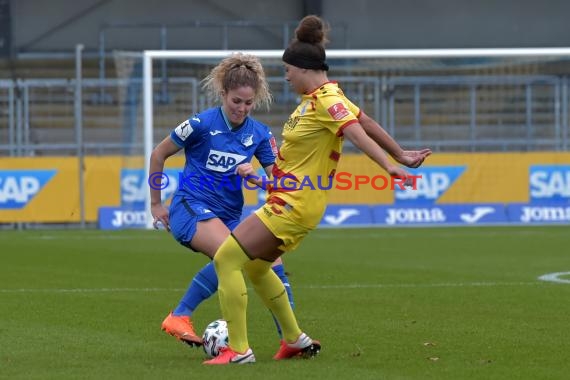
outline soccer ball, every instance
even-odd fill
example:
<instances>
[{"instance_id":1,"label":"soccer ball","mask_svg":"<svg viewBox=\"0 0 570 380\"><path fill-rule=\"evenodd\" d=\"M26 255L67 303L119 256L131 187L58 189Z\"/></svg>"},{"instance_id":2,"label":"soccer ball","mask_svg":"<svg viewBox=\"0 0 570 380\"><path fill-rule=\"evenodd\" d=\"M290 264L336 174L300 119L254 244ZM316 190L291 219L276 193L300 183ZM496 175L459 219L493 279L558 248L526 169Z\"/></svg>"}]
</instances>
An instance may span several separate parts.
<instances>
[{"instance_id":1,"label":"soccer ball","mask_svg":"<svg viewBox=\"0 0 570 380\"><path fill-rule=\"evenodd\" d=\"M217 356L220 352L220 349L228 346L228 342L229 338L226 320L219 319L210 323L205 329L203 336L203 349L207 356L212 358Z\"/></svg>"}]
</instances>

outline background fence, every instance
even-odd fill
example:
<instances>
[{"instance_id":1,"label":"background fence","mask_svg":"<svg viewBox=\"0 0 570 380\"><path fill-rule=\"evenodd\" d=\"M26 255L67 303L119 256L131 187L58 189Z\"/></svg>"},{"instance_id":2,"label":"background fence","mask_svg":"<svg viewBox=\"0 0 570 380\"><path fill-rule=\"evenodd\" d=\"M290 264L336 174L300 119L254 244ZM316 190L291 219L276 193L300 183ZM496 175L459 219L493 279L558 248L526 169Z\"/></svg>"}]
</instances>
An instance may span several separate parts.
<instances>
[{"instance_id":1,"label":"background fence","mask_svg":"<svg viewBox=\"0 0 570 380\"><path fill-rule=\"evenodd\" d=\"M342 85L346 93L369 114L374 117L402 144L409 147L429 146L436 151L506 151L567 150L569 145L568 108L568 80L566 76L526 75L522 76L404 76L389 78L384 77L352 76L335 77ZM75 79L0 80L0 156L34 156L75 154L77 147L74 106L78 96ZM84 79L81 84L82 106L83 141L85 152L91 154L142 154L141 79ZM165 79L156 78L155 105L155 132L162 137L185 118L210 104L200 89L200 77L170 77ZM290 92L282 77L269 77L275 101L270 112L260 112L255 116L272 126L277 137L282 124L296 102L296 96ZM105 101L101 102L101 93L105 93Z\"/></svg>"},{"instance_id":2,"label":"background fence","mask_svg":"<svg viewBox=\"0 0 570 380\"><path fill-rule=\"evenodd\" d=\"M465 222L462 215L479 223L527 222L570 222L570 181L568 92L570 67L566 56L515 57L511 58L494 56L465 59L330 59L330 78L338 81L349 98L377 120L406 148L430 147L436 153L421 174L427 179L415 194L383 191L331 192L333 216L323 220L341 220L333 214L351 215L343 224L387 224L390 215L400 215L397 224ZM26 76L0 79L0 228L24 228L56 223L68 226L98 223L107 227L144 225L145 213L142 205L147 189L143 167L143 122L141 53L114 52L108 63L114 69L101 79L97 59L82 58L78 47L75 67L67 62L58 67L46 62L47 73L39 61L27 67L16 67L11 73L26 72ZM201 81L219 60L156 59L153 72L154 143L162 140L173 128L193 114L214 105L201 90ZM254 116L269 125L278 139L284 122L299 100L283 77L282 63L278 60L264 62L274 100L270 111L257 110ZM373 176L377 170L361 157L347 155L338 169ZM257 202L258 194L245 196L248 207ZM184 162L177 160L170 169L173 175ZM345 152L355 152L347 141ZM503 173L499 181L493 173Z\"/></svg>"}]
</instances>

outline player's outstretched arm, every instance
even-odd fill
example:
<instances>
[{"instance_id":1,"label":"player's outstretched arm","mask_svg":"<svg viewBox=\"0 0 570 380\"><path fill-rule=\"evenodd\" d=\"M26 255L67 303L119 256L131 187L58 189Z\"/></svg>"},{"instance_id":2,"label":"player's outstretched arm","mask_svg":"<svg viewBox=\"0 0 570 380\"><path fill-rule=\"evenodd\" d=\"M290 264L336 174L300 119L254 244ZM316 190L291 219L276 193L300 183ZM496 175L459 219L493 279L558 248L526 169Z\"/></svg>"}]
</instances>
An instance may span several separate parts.
<instances>
[{"instance_id":1,"label":"player's outstretched arm","mask_svg":"<svg viewBox=\"0 0 570 380\"><path fill-rule=\"evenodd\" d=\"M154 177L153 173L163 173L166 159L178 152L181 148L176 145L168 135L161 143L159 143L151 153L148 178ZM151 213L153 217L153 226L158 229L158 222L161 222L168 232L170 230L168 209L162 204L161 197L161 190L159 186L150 186L151 209Z\"/></svg>"},{"instance_id":2,"label":"player's outstretched arm","mask_svg":"<svg viewBox=\"0 0 570 380\"><path fill-rule=\"evenodd\" d=\"M430 149L414 150L403 150L397 142L373 119L361 111L359 118L359 121L366 134L382 148L388 152L395 160L401 164L411 168L416 168L420 166L428 156L432 153Z\"/></svg>"},{"instance_id":3,"label":"player's outstretched arm","mask_svg":"<svg viewBox=\"0 0 570 380\"><path fill-rule=\"evenodd\" d=\"M378 144L367 135L362 127L358 124L351 124L343 130L344 136L350 140L355 146L369 157L392 176L398 177L404 179L410 176L405 170L394 164L389 160L386 154Z\"/></svg>"}]
</instances>

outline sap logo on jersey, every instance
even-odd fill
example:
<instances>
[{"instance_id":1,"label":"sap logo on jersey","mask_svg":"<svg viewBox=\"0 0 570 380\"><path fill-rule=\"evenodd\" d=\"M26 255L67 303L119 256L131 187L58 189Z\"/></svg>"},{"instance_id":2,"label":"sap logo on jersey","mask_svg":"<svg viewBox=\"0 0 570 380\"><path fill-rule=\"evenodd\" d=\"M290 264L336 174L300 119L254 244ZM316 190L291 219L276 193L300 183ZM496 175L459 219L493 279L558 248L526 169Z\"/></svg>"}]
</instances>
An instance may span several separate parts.
<instances>
[{"instance_id":1,"label":"sap logo on jersey","mask_svg":"<svg viewBox=\"0 0 570 380\"><path fill-rule=\"evenodd\" d=\"M138 207L143 207L146 195L149 190L148 179L143 169L121 169L121 206ZM168 183L161 193L162 201L164 201L170 197L176 190L178 186L178 176L182 169L166 169L164 172L168 179Z\"/></svg>"},{"instance_id":2,"label":"sap logo on jersey","mask_svg":"<svg viewBox=\"0 0 570 380\"><path fill-rule=\"evenodd\" d=\"M409 203L422 202L433 203L452 186L452 185L463 172L466 168L463 166L441 166L439 167L425 167L418 169L409 169L410 173L419 177L416 183L418 188L414 189L408 188L403 190L398 186L395 187L395 203Z\"/></svg>"},{"instance_id":3,"label":"sap logo on jersey","mask_svg":"<svg viewBox=\"0 0 570 380\"><path fill-rule=\"evenodd\" d=\"M530 167L529 181L530 187L530 197L531 201L566 201L570 200L570 165L534 165Z\"/></svg>"},{"instance_id":4,"label":"sap logo on jersey","mask_svg":"<svg viewBox=\"0 0 570 380\"><path fill-rule=\"evenodd\" d=\"M214 150L210 150L207 162L206 167L211 170L224 173L230 171L237 165L244 161L247 157L242 155Z\"/></svg>"},{"instance_id":5,"label":"sap logo on jersey","mask_svg":"<svg viewBox=\"0 0 570 380\"><path fill-rule=\"evenodd\" d=\"M55 174L57 170L0 170L0 209L20 209L26 206L31 199L38 193Z\"/></svg>"}]
</instances>

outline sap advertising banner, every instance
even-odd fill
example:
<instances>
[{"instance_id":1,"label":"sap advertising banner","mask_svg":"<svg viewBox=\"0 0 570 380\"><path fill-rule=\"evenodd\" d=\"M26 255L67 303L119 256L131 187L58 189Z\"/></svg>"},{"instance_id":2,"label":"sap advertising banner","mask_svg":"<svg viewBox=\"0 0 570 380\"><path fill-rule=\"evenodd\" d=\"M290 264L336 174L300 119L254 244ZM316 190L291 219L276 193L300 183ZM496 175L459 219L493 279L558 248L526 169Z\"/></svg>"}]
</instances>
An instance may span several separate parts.
<instances>
[{"instance_id":1,"label":"sap advertising banner","mask_svg":"<svg viewBox=\"0 0 570 380\"><path fill-rule=\"evenodd\" d=\"M347 189L346 182L340 182L330 190L329 207L319 226L324 227L369 225L388 226L416 226L543 223L570 223L568 216L570 201L570 152L513 153L438 153L431 156L421 168L409 170L413 175L423 177L417 181L416 189L408 190L375 188L371 182L358 185L357 177L373 178L382 173L366 156L346 154L339 164L338 173L348 173L351 186ZM90 182L95 186L87 186L87 194L94 193L96 202L102 206L113 206L136 211L141 206L148 189L148 184L140 162L129 162L129 169L120 170L124 162L120 160L119 165L105 165L105 176L100 176ZM43 166L36 165L32 169L54 168L58 172L35 196L30 197L29 204L21 209L10 209L0 210L0 216L7 220L24 220L13 218L32 209L41 209L43 215L52 217L61 207L50 192L62 178L62 171L57 165ZM173 161L166 171L170 181L163 192L165 203L178 186L178 168L184 166L184 157L179 157L178 161ZM265 197L262 191L244 191L247 205L243 215L249 215ZM109 218L116 220L115 225L137 225L137 215L125 214L110 214ZM66 199L74 200L76 178L70 178L65 184ZM2 160L0 168L21 168L8 165ZM66 215L78 215L72 211L66 211ZM4 194L12 194L3 187ZM91 179L96 172L85 177ZM56 211L48 207L59 206ZM112 167L116 172L107 172Z\"/></svg>"},{"instance_id":2,"label":"sap advertising banner","mask_svg":"<svg viewBox=\"0 0 570 380\"><path fill-rule=\"evenodd\" d=\"M35 197L57 172L56 170L0 170L0 209L22 209Z\"/></svg>"},{"instance_id":3,"label":"sap advertising banner","mask_svg":"<svg viewBox=\"0 0 570 380\"><path fill-rule=\"evenodd\" d=\"M507 223L507 218L504 205L500 204L475 204L471 205L428 205L409 207L411 206L379 206L373 207L373 218L375 224L392 226L409 225L465 225L496 224Z\"/></svg>"},{"instance_id":4,"label":"sap advertising banner","mask_svg":"<svg viewBox=\"0 0 570 380\"><path fill-rule=\"evenodd\" d=\"M136 208L143 208L146 194L149 192L148 178L145 174L144 169L121 169L121 205L125 207ZM171 197L178 187L178 183L179 175L182 171L182 169L165 169L163 173L167 175L163 177L166 182L162 184L164 187L161 192L162 200L163 202Z\"/></svg>"},{"instance_id":5,"label":"sap advertising banner","mask_svg":"<svg viewBox=\"0 0 570 380\"><path fill-rule=\"evenodd\" d=\"M465 170L465 166L433 166L431 167L425 167L417 169L408 169L409 173L416 176L416 184L415 188L410 188L402 189L398 186L395 187L394 204L411 204L428 203L433 204L449 189Z\"/></svg>"},{"instance_id":6,"label":"sap advertising banner","mask_svg":"<svg viewBox=\"0 0 570 380\"><path fill-rule=\"evenodd\" d=\"M570 165L531 165L529 168L529 187L530 201L534 203L549 202L570 202Z\"/></svg>"},{"instance_id":7,"label":"sap advertising banner","mask_svg":"<svg viewBox=\"0 0 570 380\"><path fill-rule=\"evenodd\" d=\"M39 223L57 223L80 222L81 212L78 167L77 159L73 157L54 157L5 157L0 160L0 223L28 222ZM96 221L99 207L107 205L118 205L119 199L119 172L117 168L120 161L115 158L103 157L86 157L84 164L84 216L86 221Z\"/></svg>"}]
</instances>

